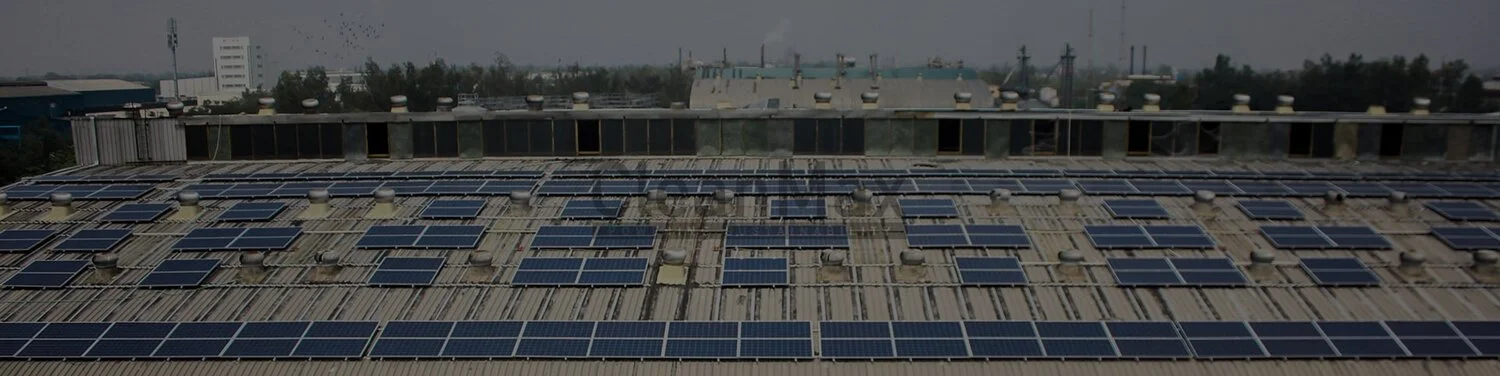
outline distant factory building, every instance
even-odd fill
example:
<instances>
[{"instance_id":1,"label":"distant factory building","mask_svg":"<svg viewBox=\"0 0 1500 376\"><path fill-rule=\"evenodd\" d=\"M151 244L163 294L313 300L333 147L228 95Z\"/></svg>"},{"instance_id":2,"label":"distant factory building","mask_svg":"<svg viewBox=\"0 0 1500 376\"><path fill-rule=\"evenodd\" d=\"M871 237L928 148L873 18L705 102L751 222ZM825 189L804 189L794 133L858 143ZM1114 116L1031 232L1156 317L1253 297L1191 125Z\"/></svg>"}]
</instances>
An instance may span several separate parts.
<instances>
[{"instance_id":1,"label":"distant factory building","mask_svg":"<svg viewBox=\"0 0 1500 376\"><path fill-rule=\"evenodd\" d=\"M987 85L973 68L949 67L911 67L880 69L852 69L852 63L843 67L804 68L786 67L759 68L755 67L697 68L691 92L690 107L696 108L815 108L815 93L827 93L831 96L829 106L834 109L859 109L862 104L861 95L868 92L878 94L881 106L891 108L935 108L952 106L952 96L956 93L971 93L973 108L993 108L994 100Z\"/></svg>"}]
</instances>

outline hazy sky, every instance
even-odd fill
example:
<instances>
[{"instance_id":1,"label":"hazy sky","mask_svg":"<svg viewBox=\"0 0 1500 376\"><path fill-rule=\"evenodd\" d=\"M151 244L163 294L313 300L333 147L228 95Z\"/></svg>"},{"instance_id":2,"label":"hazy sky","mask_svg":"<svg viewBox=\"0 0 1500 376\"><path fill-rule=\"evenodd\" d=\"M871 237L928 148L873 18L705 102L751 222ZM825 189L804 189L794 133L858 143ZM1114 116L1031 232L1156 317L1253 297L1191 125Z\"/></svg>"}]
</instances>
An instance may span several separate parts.
<instances>
[{"instance_id":1,"label":"hazy sky","mask_svg":"<svg viewBox=\"0 0 1500 376\"><path fill-rule=\"evenodd\" d=\"M177 18L180 30L179 64L182 72L211 70L210 37L245 36L262 45L280 69L294 69L314 64L352 68L369 56L383 63L444 57L452 63L485 62L502 52L518 63L553 64L558 61L603 64L673 62L679 47L695 51L696 57L716 59L727 46L732 60L756 60L760 43L771 38L767 53L773 60L792 47L811 60L830 59L836 51L861 58L873 52L907 66L930 56L964 60L973 66L1012 61L1020 44L1029 44L1036 64L1053 65L1066 42L1078 48L1080 68L1089 62L1088 10L1094 8L1093 60L1099 65L1119 62L1120 2L1116 0L1022 1L1000 0L769 0L747 1L687 0L420 0L191 0L0 0L0 74L169 72L171 66L164 37L169 16ZM1293 68L1326 52L1342 57L1354 51L1369 56L1426 53L1435 60L1463 58L1476 67L1500 66L1500 0L1132 0L1127 11L1127 42L1150 45L1150 65L1205 66L1220 52L1258 67ZM345 44L337 32L340 24L362 25L380 35Z\"/></svg>"}]
</instances>

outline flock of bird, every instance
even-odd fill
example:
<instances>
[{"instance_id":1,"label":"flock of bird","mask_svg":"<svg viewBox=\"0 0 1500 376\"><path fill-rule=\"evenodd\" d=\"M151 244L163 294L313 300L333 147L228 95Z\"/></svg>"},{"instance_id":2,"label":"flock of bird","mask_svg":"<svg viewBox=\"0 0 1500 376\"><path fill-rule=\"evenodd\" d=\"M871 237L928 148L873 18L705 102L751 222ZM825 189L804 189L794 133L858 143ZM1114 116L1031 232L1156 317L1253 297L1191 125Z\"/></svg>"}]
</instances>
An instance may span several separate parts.
<instances>
[{"instance_id":1,"label":"flock of bird","mask_svg":"<svg viewBox=\"0 0 1500 376\"><path fill-rule=\"evenodd\" d=\"M325 58L332 58L342 62L347 58L361 58L367 55L366 50L369 44L380 39L385 25L381 23L377 24L365 23L362 15L356 14L346 17L344 12L335 17L323 18L321 24L306 28L293 26L292 31L301 39L286 46L288 52L309 51Z\"/></svg>"}]
</instances>

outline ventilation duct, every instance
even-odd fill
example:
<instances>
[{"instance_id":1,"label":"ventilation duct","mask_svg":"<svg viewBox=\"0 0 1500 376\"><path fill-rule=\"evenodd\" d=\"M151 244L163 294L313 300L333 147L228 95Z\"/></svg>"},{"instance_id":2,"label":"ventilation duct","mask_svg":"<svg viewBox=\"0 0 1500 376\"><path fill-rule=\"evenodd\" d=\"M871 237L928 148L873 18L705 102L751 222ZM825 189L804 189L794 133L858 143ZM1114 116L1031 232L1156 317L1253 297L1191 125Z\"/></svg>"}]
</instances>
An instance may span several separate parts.
<instances>
[{"instance_id":1,"label":"ventilation duct","mask_svg":"<svg viewBox=\"0 0 1500 376\"><path fill-rule=\"evenodd\" d=\"M306 196L309 202L309 206L297 217L300 219L319 219L328 217L332 211L329 203L331 197L329 191L325 189L316 189L308 192Z\"/></svg>"},{"instance_id":2,"label":"ventilation duct","mask_svg":"<svg viewBox=\"0 0 1500 376\"><path fill-rule=\"evenodd\" d=\"M1144 100L1144 104L1142 110L1146 112L1159 112L1161 109L1160 104L1161 100L1161 96L1158 94L1152 93L1148 93L1143 95Z\"/></svg>"},{"instance_id":3,"label":"ventilation duct","mask_svg":"<svg viewBox=\"0 0 1500 376\"><path fill-rule=\"evenodd\" d=\"M259 107L257 115L276 115L275 104L275 99L270 97L262 97L257 100Z\"/></svg>"},{"instance_id":4,"label":"ventilation duct","mask_svg":"<svg viewBox=\"0 0 1500 376\"><path fill-rule=\"evenodd\" d=\"M389 97L392 104L390 111L392 113L407 113L408 111L407 105L408 99L405 95L397 95Z\"/></svg>"},{"instance_id":5,"label":"ventilation duct","mask_svg":"<svg viewBox=\"0 0 1500 376\"><path fill-rule=\"evenodd\" d=\"M201 214L202 210L199 204L200 196L197 192L189 191L182 191L177 194L178 208L176 212L170 219L176 221L189 221L198 218Z\"/></svg>"},{"instance_id":6,"label":"ventilation duct","mask_svg":"<svg viewBox=\"0 0 1500 376\"><path fill-rule=\"evenodd\" d=\"M66 220L73 215L76 211L73 205L73 198L71 193L63 192L50 194L51 209L47 216L42 220L47 221L62 221Z\"/></svg>"},{"instance_id":7,"label":"ventilation duct","mask_svg":"<svg viewBox=\"0 0 1500 376\"><path fill-rule=\"evenodd\" d=\"M374 201L374 206L367 214L364 218L371 219L386 219L395 217L395 207L394 203L395 193L394 189L388 188L382 188L375 191L373 195Z\"/></svg>"}]
</instances>

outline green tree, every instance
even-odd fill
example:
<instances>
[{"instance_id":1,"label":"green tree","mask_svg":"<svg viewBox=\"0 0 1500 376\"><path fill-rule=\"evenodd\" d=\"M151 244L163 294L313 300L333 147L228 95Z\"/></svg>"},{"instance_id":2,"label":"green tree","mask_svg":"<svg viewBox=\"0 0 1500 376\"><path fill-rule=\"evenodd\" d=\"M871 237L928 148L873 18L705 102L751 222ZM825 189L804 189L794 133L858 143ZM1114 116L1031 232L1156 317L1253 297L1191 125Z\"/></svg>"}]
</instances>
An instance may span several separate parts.
<instances>
[{"instance_id":1,"label":"green tree","mask_svg":"<svg viewBox=\"0 0 1500 376\"><path fill-rule=\"evenodd\" d=\"M0 185L9 184L25 177L38 175L52 171L76 165L72 143L53 127L47 119L43 118L28 123L22 126L20 139L0 148L0 162Z\"/></svg>"},{"instance_id":2,"label":"green tree","mask_svg":"<svg viewBox=\"0 0 1500 376\"><path fill-rule=\"evenodd\" d=\"M333 93L329 91L329 81L325 68L314 66L303 72L283 72L278 78L277 86L272 90L272 96L276 101L276 108L279 113L302 113L301 102L306 99L318 99L320 110L327 112L326 108L333 105Z\"/></svg>"},{"instance_id":3,"label":"green tree","mask_svg":"<svg viewBox=\"0 0 1500 376\"><path fill-rule=\"evenodd\" d=\"M1470 113L1488 112L1484 102L1484 98L1485 94L1482 81L1480 78L1474 75L1468 75L1462 82L1456 91L1456 95L1453 112Z\"/></svg>"}]
</instances>

